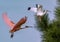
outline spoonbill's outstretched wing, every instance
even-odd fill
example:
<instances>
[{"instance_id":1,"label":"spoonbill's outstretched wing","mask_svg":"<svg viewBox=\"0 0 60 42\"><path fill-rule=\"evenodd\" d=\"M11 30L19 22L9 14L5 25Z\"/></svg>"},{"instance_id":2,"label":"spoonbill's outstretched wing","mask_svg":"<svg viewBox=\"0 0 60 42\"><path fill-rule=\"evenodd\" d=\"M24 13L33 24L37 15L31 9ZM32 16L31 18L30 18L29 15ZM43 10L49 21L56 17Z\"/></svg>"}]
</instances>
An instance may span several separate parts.
<instances>
[{"instance_id":1,"label":"spoonbill's outstretched wing","mask_svg":"<svg viewBox=\"0 0 60 42\"><path fill-rule=\"evenodd\" d=\"M37 8L32 7L28 7L28 10L35 12L37 12Z\"/></svg>"},{"instance_id":2,"label":"spoonbill's outstretched wing","mask_svg":"<svg viewBox=\"0 0 60 42\"><path fill-rule=\"evenodd\" d=\"M3 13L3 15L2 16L7 25L9 25L12 29L14 25L15 25L13 21L12 21L8 18L7 13Z\"/></svg>"}]
</instances>

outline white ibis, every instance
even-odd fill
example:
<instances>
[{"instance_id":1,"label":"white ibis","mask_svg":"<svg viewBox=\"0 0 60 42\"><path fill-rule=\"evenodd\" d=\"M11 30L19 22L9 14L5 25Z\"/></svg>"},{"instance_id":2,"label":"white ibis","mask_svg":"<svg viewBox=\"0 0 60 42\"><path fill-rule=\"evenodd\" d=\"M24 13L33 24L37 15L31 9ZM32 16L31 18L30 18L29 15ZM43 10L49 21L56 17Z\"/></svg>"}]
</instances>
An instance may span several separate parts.
<instances>
[{"instance_id":1,"label":"white ibis","mask_svg":"<svg viewBox=\"0 0 60 42\"><path fill-rule=\"evenodd\" d=\"M8 18L7 13L3 13L2 18L3 16L3 18L7 25L8 24L10 26L11 30L9 31L11 34L11 39L13 37L13 33L19 30L24 29L29 27L30 26L25 26L25 28L21 28L21 27L25 22L26 24L27 18L26 16L20 19L16 24Z\"/></svg>"},{"instance_id":2,"label":"white ibis","mask_svg":"<svg viewBox=\"0 0 60 42\"><path fill-rule=\"evenodd\" d=\"M50 11L46 10L41 9L44 7L42 5L36 4L36 7L28 7L28 10L32 11L36 13L36 17L37 15L40 19L41 21L41 17L48 12Z\"/></svg>"}]
</instances>

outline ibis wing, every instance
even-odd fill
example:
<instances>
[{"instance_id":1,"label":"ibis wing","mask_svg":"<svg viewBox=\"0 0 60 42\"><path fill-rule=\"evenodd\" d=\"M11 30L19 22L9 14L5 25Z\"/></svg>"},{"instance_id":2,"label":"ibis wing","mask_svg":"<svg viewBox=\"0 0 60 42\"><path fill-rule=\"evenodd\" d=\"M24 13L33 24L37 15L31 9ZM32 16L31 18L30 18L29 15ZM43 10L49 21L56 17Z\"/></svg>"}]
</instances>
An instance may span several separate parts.
<instances>
[{"instance_id":1,"label":"ibis wing","mask_svg":"<svg viewBox=\"0 0 60 42\"><path fill-rule=\"evenodd\" d=\"M13 28L14 24L15 26L14 22L9 19L6 13L2 13L4 14L2 15L4 20L6 23L7 24L12 28Z\"/></svg>"},{"instance_id":2,"label":"ibis wing","mask_svg":"<svg viewBox=\"0 0 60 42\"><path fill-rule=\"evenodd\" d=\"M37 12L37 8L32 7L30 10L34 12Z\"/></svg>"}]
</instances>

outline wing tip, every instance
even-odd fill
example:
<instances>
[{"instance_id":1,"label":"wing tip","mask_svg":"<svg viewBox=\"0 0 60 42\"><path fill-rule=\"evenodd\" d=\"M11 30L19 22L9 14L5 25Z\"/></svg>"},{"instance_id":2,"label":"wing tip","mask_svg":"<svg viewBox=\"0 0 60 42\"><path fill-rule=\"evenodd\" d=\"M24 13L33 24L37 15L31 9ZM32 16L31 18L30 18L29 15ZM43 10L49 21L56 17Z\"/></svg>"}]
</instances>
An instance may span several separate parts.
<instances>
[{"instance_id":1,"label":"wing tip","mask_svg":"<svg viewBox=\"0 0 60 42\"><path fill-rule=\"evenodd\" d=\"M2 16L3 18L7 16L7 12L3 12L5 13L2 13Z\"/></svg>"},{"instance_id":2,"label":"wing tip","mask_svg":"<svg viewBox=\"0 0 60 42\"><path fill-rule=\"evenodd\" d=\"M1 14L6 15L7 15L7 12L5 12Z\"/></svg>"}]
</instances>

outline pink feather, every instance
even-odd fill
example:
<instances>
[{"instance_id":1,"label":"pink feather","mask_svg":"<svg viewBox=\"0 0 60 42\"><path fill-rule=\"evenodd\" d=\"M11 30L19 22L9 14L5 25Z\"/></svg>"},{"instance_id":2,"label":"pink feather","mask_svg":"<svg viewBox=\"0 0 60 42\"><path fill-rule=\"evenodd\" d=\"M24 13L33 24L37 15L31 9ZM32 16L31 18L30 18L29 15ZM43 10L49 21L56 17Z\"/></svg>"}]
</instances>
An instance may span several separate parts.
<instances>
[{"instance_id":1,"label":"pink feather","mask_svg":"<svg viewBox=\"0 0 60 42\"><path fill-rule=\"evenodd\" d=\"M15 24L8 18L7 13L3 13L3 15L2 16L6 24L12 28L13 28Z\"/></svg>"}]
</instances>

